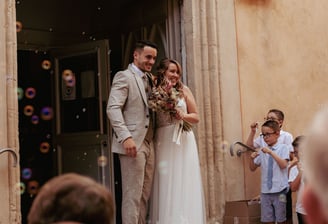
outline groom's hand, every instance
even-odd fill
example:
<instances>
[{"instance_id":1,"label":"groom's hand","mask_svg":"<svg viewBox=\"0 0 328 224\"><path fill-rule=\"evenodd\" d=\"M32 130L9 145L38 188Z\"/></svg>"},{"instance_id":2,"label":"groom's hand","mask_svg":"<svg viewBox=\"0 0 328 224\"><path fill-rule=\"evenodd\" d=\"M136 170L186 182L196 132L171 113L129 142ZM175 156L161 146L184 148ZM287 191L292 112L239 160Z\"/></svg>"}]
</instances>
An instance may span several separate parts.
<instances>
[{"instance_id":1,"label":"groom's hand","mask_svg":"<svg viewBox=\"0 0 328 224\"><path fill-rule=\"evenodd\" d=\"M132 157L136 157L137 153L136 145L133 139L131 138L133 137L131 137L127 138L123 143L123 146L126 152L126 155Z\"/></svg>"}]
</instances>

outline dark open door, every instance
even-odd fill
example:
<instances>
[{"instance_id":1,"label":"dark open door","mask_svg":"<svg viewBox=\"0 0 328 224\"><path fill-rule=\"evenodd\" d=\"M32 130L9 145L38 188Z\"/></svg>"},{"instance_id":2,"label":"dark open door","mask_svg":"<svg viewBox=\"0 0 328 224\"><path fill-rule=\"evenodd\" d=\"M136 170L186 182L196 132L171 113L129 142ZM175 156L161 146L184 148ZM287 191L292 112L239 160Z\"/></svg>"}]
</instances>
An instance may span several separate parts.
<instances>
[{"instance_id":1,"label":"dark open door","mask_svg":"<svg viewBox=\"0 0 328 224\"><path fill-rule=\"evenodd\" d=\"M109 77L109 45L107 40L101 40L67 47L57 50L51 52L55 63L54 85L55 105L55 112L56 122L55 126L54 147L56 151L56 163L59 176L62 173L74 172L89 176L104 185L114 193L113 182L113 170L112 155L110 147L110 132L109 123L106 114L106 105L110 86Z\"/></svg>"}]
</instances>

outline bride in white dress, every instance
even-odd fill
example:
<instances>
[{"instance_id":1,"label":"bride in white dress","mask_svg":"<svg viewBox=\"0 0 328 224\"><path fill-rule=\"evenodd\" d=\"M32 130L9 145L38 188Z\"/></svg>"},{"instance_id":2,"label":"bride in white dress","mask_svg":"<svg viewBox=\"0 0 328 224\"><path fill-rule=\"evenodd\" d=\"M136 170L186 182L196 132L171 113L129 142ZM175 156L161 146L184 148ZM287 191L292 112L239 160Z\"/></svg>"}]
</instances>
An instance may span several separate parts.
<instances>
[{"instance_id":1,"label":"bride in white dress","mask_svg":"<svg viewBox=\"0 0 328 224\"><path fill-rule=\"evenodd\" d=\"M195 137L193 131L183 131L180 125L183 120L193 124L199 121L196 105L193 94L188 87L182 84L181 79L181 67L177 61L169 59L163 59L160 63L158 69L158 79L165 78L179 91L183 93L179 101L176 117L172 118L169 114L158 112L156 122L157 127L155 140L156 160L156 166L150 212L150 224L206 224L206 219L204 198L198 153Z\"/></svg>"}]
</instances>

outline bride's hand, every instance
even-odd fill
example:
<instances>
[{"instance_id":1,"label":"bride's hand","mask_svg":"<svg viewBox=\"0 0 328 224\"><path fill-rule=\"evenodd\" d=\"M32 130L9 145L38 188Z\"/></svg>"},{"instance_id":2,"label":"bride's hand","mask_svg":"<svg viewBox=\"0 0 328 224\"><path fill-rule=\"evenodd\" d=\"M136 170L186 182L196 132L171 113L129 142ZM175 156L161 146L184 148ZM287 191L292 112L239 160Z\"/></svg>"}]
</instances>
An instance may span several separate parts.
<instances>
[{"instance_id":1,"label":"bride's hand","mask_svg":"<svg viewBox=\"0 0 328 224\"><path fill-rule=\"evenodd\" d=\"M175 115L176 119L181 120L183 120L185 116L185 112L182 110L178 108L176 110L176 114Z\"/></svg>"}]
</instances>

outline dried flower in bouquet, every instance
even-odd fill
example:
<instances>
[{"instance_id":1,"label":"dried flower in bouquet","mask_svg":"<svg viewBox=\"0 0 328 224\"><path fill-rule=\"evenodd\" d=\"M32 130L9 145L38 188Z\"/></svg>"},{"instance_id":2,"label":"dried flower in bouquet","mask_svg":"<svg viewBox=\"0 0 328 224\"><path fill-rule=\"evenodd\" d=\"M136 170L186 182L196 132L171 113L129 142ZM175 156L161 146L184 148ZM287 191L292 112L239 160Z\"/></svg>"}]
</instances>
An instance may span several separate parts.
<instances>
[{"instance_id":1,"label":"dried flower in bouquet","mask_svg":"<svg viewBox=\"0 0 328 224\"><path fill-rule=\"evenodd\" d=\"M180 92L175 88L174 88L172 84L169 80L165 79L163 79L163 81L156 87L155 85L152 89L148 102L149 107L154 111L157 112L161 112L169 114L173 119L176 116L177 110L180 106L179 103L179 99L181 96ZM182 124L180 125L183 125L182 130L185 131L189 131L192 129L192 125L188 122L183 120Z\"/></svg>"}]
</instances>

